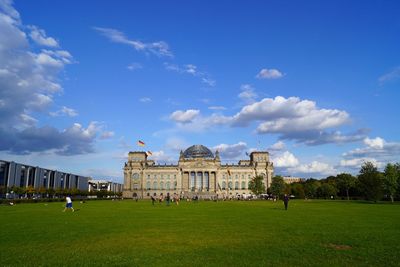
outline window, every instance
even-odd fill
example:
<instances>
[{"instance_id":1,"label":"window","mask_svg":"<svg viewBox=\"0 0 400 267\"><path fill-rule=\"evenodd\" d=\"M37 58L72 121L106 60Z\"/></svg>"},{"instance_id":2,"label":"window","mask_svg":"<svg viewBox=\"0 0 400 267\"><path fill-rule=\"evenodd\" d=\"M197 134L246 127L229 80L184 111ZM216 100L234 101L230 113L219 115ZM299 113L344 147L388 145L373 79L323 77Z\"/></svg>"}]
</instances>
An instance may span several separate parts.
<instances>
[{"instance_id":1,"label":"window","mask_svg":"<svg viewBox=\"0 0 400 267\"><path fill-rule=\"evenodd\" d=\"M138 180L139 178L139 174L138 173L134 173L132 176L132 177L134 180Z\"/></svg>"},{"instance_id":2,"label":"window","mask_svg":"<svg viewBox=\"0 0 400 267\"><path fill-rule=\"evenodd\" d=\"M157 183L155 180L153 183L153 189L156 190L157 190Z\"/></svg>"},{"instance_id":3,"label":"window","mask_svg":"<svg viewBox=\"0 0 400 267\"><path fill-rule=\"evenodd\" d=\"M25 175L26 171L25 166L23 166L21 167L20 178L20 185L18 186L22 187L25 187Z\"/></svg>"},{"instance_id":4,"label":"window","mask_svg":"<svg viewBox=\"0 0 400 267\"><path fill-rule=\"evenodd\" d=\"M207 172L204 173L205 179L205 185L204 186L207 191L209 190L209 173Z\"/></svg>"},{"instance_id":5,"label":"window","mask_svg":"<svg viewBox=\"0 0 400 267\"><path fill-rule=\"evenodd\" d=\"M233 187L232 182L230 182L228 183L228 187L231 191Z\"/></svg>"},{"instance_id":6,"label":"window","mask_svg":"<svg viewBox=\"0 0 400 267\"><path fill-rule=\"evenodd\" d=\"M156 180L157 179L157 175L154 175L154 179Z\"/></svg>"},{"instance_id":7,"label":"window","mask_svg":"<svg viewBox=\"0 0 400 267\"><path fill-rule=\"evenodd\" d=\"M226 188L226 183L224 180L222 183L222 190L225 190Z\"/></svg>"},{"instance_id":8,"label":"window","mask_svg":"<svg viewBox=\"0 0 400 267\"><path fill-rule=\"evenodd\" d=\"M150 179L150 175L147 175L147 179Z\"/></svg>"},{"instance_id":9,"label":"window","mask_svg":"<svg viewBox=\"0 0 400 267\"><path fill-rule=\"evenodd\" d=\"M246 185L245 187L246 184L245 181L242 181L241 185L241 189L246 189Z\"/></svg>"},{"instance_id":10,"label":"window","mask_svg":"<svg viewBox=\"0 0 400 267\"><path fill-rule=\"evenodd\" d=\"M170 190L170 182L167 182L166 185L166 189L169 190Z\"/></svg>"},{"instance_id":11,"label":"window","mask_svg":"<svg viewBox=\"0 0 400 267\"><path fill-rule=\"evenodd\" d=\"M149 190L151 189L151 185L150 181L147 181L146 184L146 189Z\"/></svg>"},{"instance_id":12,"label":"window","mask_svg":"<svg viewBox=\"0 0 400 267\"><path fill-rule=\"evenodd\" d=\"M160 189L163 190L164 190L164 182L161 182L160 185Z\"/></svg>"},{"instance_id":13,"label":"window","mask_svg":"<svg viewBox=\"0 0 400 267\"><path fill-rule=\"evenodd\" d=\"M167 177L168 181L170 179L170 175L168 173Z\"/></svg>"},{"instance_id":14,"label":"window","mask_svg":"<svg viewBox=\"0 0 400 267\"><path fill-rule=\"evenodd\" d=\"M203 187L203 183L202 178L203 178L203 174L202 172L198 172L196 177L197 179L196 184L196 188L201 189Z\"/></svg>"},{"instance_id":15,"label":"window","mask_svg":"<svg viewBox=\"0 0 400 267\"><path fill-rule=\"evenodd\" d=\"M239 188L239 183L237 180L235 183L235 190L238 190Z\"/></svg>"},{"instance_id":16,"label":"window","mask_svg":"<svg viewBox=\"0 0 400 267\"><path fill-rule=\"evenodd\" d=\"M235 179L237 180L238 179L238 175L235 175Z\"/></svg>"},{"instance_id":17,"label":"window","mask_svg":"<svg viewBox=\"0 0 400 267\"><path fill-rule=\"evenodd\" d=\"M190 186L191 191L194 191L195 187L195 172L191 172L190 175L190 183L189 188Z\"/></svg>"}]
</instances>

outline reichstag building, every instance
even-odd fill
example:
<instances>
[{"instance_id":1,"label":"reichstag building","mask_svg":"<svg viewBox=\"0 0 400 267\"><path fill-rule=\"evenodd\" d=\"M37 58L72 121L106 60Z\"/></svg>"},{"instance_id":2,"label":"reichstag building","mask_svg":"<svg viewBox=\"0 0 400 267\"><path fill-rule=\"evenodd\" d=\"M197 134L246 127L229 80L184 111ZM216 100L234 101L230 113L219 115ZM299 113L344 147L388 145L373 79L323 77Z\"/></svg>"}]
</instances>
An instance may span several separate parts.
<instances>
[{"instance_id":1,"label":"reichstag building","mask_svg":"<svg viewBox=\"0 0 400 267\"><path fill-rule=\"evenodd\" d=\"M152 196L166 195L167 193L190 197L196 195L203 198L210 197L214 197L218 194L219 197L227 197L231 195L251 193L248 189L248 185L251 179L257 175L263 176L266 188L270 187L271 182L273 175L273 164L269 158L269 153L266 151L257 151L253 152L249 155L249 159L239 160L238 164L221 164L220 154L217 150L214 155L210 149L202 145L194 145L180 152L179 160L177 164L165 165L156 164L154 160L148 159L146 152L139 151L129 152L128 159L124 167L124 185L123 196L127 198L131 198L136 196L140 198L149 198Z\"/></svg>"}]
</instances>

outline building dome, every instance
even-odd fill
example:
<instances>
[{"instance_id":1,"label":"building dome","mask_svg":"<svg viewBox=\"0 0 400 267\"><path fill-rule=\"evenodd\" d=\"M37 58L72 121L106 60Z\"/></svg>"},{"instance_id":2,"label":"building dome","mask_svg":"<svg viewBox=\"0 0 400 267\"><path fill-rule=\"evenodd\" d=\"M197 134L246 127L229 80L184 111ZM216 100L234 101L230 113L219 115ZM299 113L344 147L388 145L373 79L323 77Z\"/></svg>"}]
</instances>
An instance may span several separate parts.
<instances>
[{"instance_id":1,"label":"building dome","mask_svg":"<svg viewBox=\"0 0 400 267\"><path fill-rule=\"evenodd\" d=\"M214 156L210 149L202 145L193 145L185 150L183 153L184 158L214 158Z\"/></svg>"}]
</instances>

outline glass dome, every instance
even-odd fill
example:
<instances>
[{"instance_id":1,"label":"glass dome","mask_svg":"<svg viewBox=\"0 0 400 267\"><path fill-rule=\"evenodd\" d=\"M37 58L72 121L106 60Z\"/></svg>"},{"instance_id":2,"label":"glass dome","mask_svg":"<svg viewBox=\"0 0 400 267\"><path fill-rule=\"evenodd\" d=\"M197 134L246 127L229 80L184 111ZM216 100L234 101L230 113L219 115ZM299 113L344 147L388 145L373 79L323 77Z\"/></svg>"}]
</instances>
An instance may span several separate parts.
<instances>
[{"instance_id":1,"label":"glass dome","mask_svg":"<svg viewBox=\"0 0 400 267\"><path fill-rule=\"evenodd\" d=\"M185 150L183 153L184 158L214 158L214 156L210 149L202 145L193 145Z\"/></svg>"}]
</instances>

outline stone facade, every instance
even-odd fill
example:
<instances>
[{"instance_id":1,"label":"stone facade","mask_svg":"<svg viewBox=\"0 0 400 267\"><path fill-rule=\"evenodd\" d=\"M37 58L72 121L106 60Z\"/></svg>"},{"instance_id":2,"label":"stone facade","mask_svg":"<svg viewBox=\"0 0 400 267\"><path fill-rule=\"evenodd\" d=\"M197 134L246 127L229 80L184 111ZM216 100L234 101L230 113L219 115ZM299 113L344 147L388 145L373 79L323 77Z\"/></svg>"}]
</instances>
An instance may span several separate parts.
<instances>
[{"instance_id":1,"label":"stone facade","mask_svg":"<svg viewBox=\"0 0 400 267\"><path fill-rule=\"evenodd\" d=\"M265 151L256 151L251 153L248 160L241 160L236 164L222 164L217 150L215 156L207 147L200 145L196 145L190 147L183 152L181 151L178 164L174 165L160 165L149 159L146 153L141 151L129 152L128 159L124 167L124 181L123 196L127 198L131 198L136 196L140 198L150 198L150 196L159 196L161 193L165 195L168 193L189 196L197 195L203 197L210 197L219 195L220 197L245 193L246 194L251 193L248 189L248 184L251 179L257 175L264 176L264 183L269 189L273 175L273 165L269 158L269 153Z\"/></svg>"}]
</instances>

